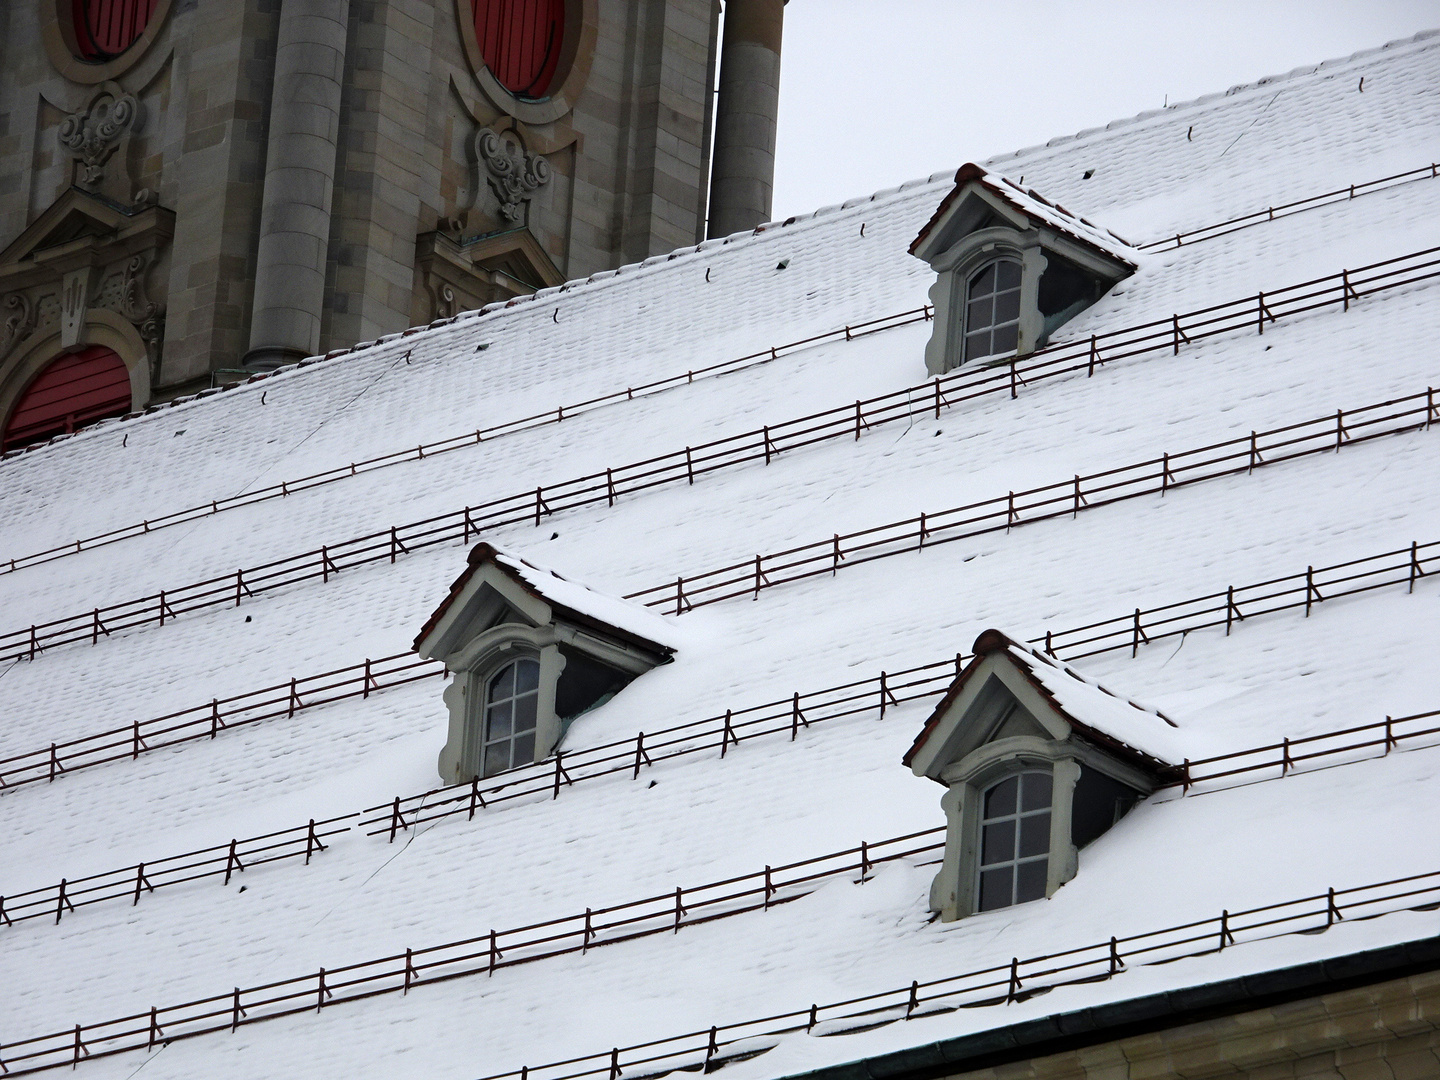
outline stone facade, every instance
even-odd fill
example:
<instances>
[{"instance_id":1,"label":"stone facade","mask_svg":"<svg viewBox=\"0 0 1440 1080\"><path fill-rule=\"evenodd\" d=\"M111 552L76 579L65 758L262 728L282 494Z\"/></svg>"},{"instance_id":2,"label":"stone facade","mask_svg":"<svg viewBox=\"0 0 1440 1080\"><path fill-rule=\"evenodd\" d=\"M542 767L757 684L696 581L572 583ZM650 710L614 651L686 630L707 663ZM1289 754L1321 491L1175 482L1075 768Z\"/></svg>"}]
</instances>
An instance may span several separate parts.
<instances>
[{"instance_id":1,"label":"stone facade","mask_svg":"<svg viewBox=\"0 0 1440 1080\"><path fill-rule=\"evenodd\" d=\"M144 35L121 55L104 63L80 62L66 36L71 0L23 0L0 9L0 348L0 417L14 404L16 355L38 359L64 351L60 313L67 282L83 308L129 324L135 332L106 331L129 367L144 367L146 394L159 398L199 388L244 367L336 348L696 242L704 236L719 0L567 0L561 66L547 99L514 98L485 68L475 37L470 0L242 0L221 4L160 0ZM307 268L321 302L311 319L298 318L290 279ZM317 112L314 68L338 77L338 113ZM299 213L276 216L266 203L278 196L303 204ZM69 255L62 268L45 254L64 244ZM84 318L64 341L87 341Z\"/></svg>"},{"instance_id":2,"label":"stone facade","mask_svg":"<svg viewBox=\"0 0 1440 1080\"><path fill-rule=\"evenodd\" d=\"M1440 973L1432 972L1102 1043L1052 1055L949 1075L955 1080L1162 1080L1166 1078L1252 1080L1425 1080L1440 1076Z\"/></svg>"}]
</instances>

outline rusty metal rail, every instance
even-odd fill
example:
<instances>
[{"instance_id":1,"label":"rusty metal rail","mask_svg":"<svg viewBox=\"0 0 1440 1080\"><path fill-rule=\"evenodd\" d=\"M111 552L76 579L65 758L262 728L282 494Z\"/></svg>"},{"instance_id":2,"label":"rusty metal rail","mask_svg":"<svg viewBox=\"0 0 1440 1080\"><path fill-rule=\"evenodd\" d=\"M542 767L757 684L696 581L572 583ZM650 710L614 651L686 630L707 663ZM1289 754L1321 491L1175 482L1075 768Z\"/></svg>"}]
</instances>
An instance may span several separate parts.
<instances>
[{"instance_id":1,"label":"rusty metal rail","mask_svg":"<svg viewBox=\"0 0 1440 1080\"><path fill-rule=\"evenodd\" d=\"M938 856L944 846L942 826L798 861L716 881L552 919L405 952L169 1006L99 1024L81 1025L55 1034L0 1044L0 1066L10 1076L156 1045L190 1035L234 1029L241 1024L397 991L403 994L419 986L470 975L492 975L500 969L659 934L677 934L682 928L783 905L806 896L823 882L857 873L863 883L877 866L918 856Z\"/></svg>"},{"instance_id":2,"label":"rusty metal rail","mask_svg":"<svg viewBox=\"0 0 1440 1080\"><path fill-rule=\"evenodd\" d=\"M1432 164L1394 174L1378 179L1335 189L1324 193L1277 205L1210 225L1138 245L1144 251L1169 250L1220 236L1313 209L1351 200L1360 196L1440 176L1440 165Z\"/></svg>"},{"instance_id":3,"label":"rusty metal rail","mask_svg":"<svg viewBox=\"0 0 1440 1080\"><path fill-rule=\"evenodd\" d=\"M1387 435L1429 428L1440 416L1440 405L1432 388L1421 393L1336 413L1211 445L956 508L934 512L745 561L635 593L629 597L660 608L675 604L674 613L782 584L972 536L1072 515L1127 499L1236 474ZM13 756L0 760L0 789L53 779L64 773L197 739L213 738L227 728L295 714L298 710L445 673L442 665L400 654L252 691Z\"/></svg>"},{"instance_id":4,"label":"rusty metal rail","mask_svg":"<svg viewBox=\"0 0 1440 1080\"><path fill-rule=\"evenodd\" d=\"M834 575L841 569L968 538L1058 518L1078 516L1080 512L1221 477L1252 473L1260 468L1399 433L1427 430L1440 419L1435 390L1429 387L1423 392L1284 426L1133 464L1101 471L952 508L940 510L766 554L628 594L624 597L678 615L700 606L744 596L756 596L765 589L817 576Z\"/></svg>"},{"instance_id":5,"label":"rusty metal rail","mask_svg":"<svg viewBox=\"0 0 1440 1080\"><path fill-rule=\"evenodd\" d=\"M445 676L444 665L404 653L307 676L154 717L63 742L52 742L49 747L0 759L0 791L42 781L54 781L58 776L109 762L136 759L142 754L196 740L213 739L223 731L277 718L293 718L297 712L424 679Z\"/></svg>"},{"instance_id":6,"label":"rusty metal rail","mask_svg":"<svg viewBox=\"0 0 1440 1080\"><path fill-rule=\"evenodd\" d=\"M896 706L942 695L970 657L958 652L954 657L740 709L576 751L485 778L394 799L391 803L281 831L0 898L0 924L54 915L57 922L83 898L85 904L124 898L136 905L143 891L206 877L230 877L248 865L311 856L326 848L321 839L358 828L390 839L421 824L463 814L467 817L525 798L557 798L562 788L584 781L629 773L632 779L662 761L704 752L723 758L743 742L777 734L796 740L801 731L832 720L872 715L881 720ZM1049 632L1030 641L1060 660L1138 646L1142 642L1224 624L1227 635L1238 622L1267 612L1303 608L1307 617L1323 601L1403 583L1413 592L1416 581L1438 568L1423 569L1423 560L1440 561L1439 541L1263 582L1070 630ZM1423 712L1177 764L1166 786L1181 788L1182 796L1226 778L1279 779L1303 768L1307 763L1335 764L1358 760L1356 753L1380 747L1383 755L1440 733L1432 722L1439 712ZM1223 596L1223 605L1205 603Z\"/></svg>"},{"instance_id":7,"label":"rusty metal rail","mask_svg":"<svg viewBox=\"0 0 1440 1080\"><path fill-rule=\"evenodd\" d=\"M22 556L0 560L0 576L183 523L198 520L233 509L288 496L390 466L432 458L457 450L469 448L505 435L564 422L604 406L645 397L711 377L770 363L780 358L831 341L854 341L875 333L929 319L932 311L927 305L774 346L741 356L538 413L300 477L222 498Z\"/></svg>"},{"instance_id":8,"label":"rusty metal rail","mask_svg":"<svg viewBox=\"0 0 1440 1080\"><path fill-rule=\"evenodd\" d=\"M94 1023L0 1045L0 1062L8 1075L22 1075L213 1033L385 994L402 993L451 979L492 973L503 967L662 933L677 933L685 926L776 906L805 895L819 882L860 871L861 882L878 863L931 854L943 848L942 827L754 874L546 922L342 966ZM1345 918L1369 918L1404 910L1431 910L1440 902L1440 871L1319 893L1145 932L1129 934L1034 957L1020 958L897 988L698 1031L491 1076L484 1080L577 1080L582 1077L653 1076L680 1069L707 1071L727 1058L766 1050L755 1039L799 1032L830 1034L959 1009L1015 1003L1056 986L1112 978L1129 968L1214 953L1247 942L1326 930Z\"/></svg>"},{"instance_id":9,"label":"rusty metal rail","mask_svg":"<svg viewBox=\"0 0 1440 1080\"><path fill-rule=\"evenodd\" d=\"M258 836L200 849L104 873L61 881L56 885L0 897L0 924L7 926L38 918L51 918L58 924L65 914L101 902L129 898L134 906L144 892L212 877L221 877L227 886L234 875L265 864L302 857L307 866L313 856L329 848L325 840L349 831L357 814L348 814Z\"/></svg>"},{"instance_id":10,"label":"rusty metal rail","mask_svg":"<svg viewBox=\"0 0 1440 1080\"><path fill-rule=\"evenodd\" d=\"M833 439L858 439L867 428L931 413L995 393L1017 398L1019 387L1083 370L1088 376L1104 364L1159 351L1178 355L1182 344L1253 327L1263 334L1267 322L1328 307L1348 307L1362 297L1440 277L1440 247L1403 257L1106 334L995 365L968 369L913 387L668 454L373 533L206 580L0 634L0 659L33 659L43 651L65 644L91 642L121 630L164 623L186 613L221 606L239 606L245 598L310 580L326 581L346 570L454 541L467 543L486 529L541 520L560 510L605 503L645 489L694 482L697 476L755 461L767 463L779 454Z\"/></svg>"},{"instance_id":11,"label":"rusty metal rail","mask_svg":"<svg viewBox=\"0 0 1440 1080\"><path fill-rule=\"evenodd\" d=\"M385 467L437 456L505 435L563 421L604 406L648 396L702 379L759 365L824 342L855 339L929 318L929 305L843 327L667 377L488 427L351 463L184 509L24 556L0 560L0 575L229 510L274 499ZM1142 250L1164 250L1215 237L1311 209L1436 176L1440 166L1430 165L1272 207L1138 246ZM268 378L271 373L260 373L245 382Z\"/></svg>"}]
</instances>

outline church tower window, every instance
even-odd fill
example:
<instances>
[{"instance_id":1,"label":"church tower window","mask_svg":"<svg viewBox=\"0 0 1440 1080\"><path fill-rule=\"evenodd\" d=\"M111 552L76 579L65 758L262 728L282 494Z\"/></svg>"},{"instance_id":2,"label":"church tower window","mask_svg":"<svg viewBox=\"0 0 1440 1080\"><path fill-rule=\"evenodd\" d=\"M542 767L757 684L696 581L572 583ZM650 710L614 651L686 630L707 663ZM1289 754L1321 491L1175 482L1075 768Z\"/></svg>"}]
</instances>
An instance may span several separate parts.
<instances>
[{"instance_id":1,"label":"church tower window","mask_svg":"<svg viewBox=\"0 0 1440 1080\"><path fill-rule=\"evenodd\" d=\"M475 34L485 64L505 89L521 98L538 99L547 97L557 73L565 32L565 0L473 0Z\"/></svg>"},{"instance_id":2,"label":"church tower window","mask_svg":"<svg viewBox=\"0 0 1440 1080\"><path fill-rule=\"evenodd\" d=\"M20 397L5 424L2 449L9 450L64 434L101 419L120 416L132 410L132 390L129 372L121 358L112 349L96 345L74 353L65 354L52 361L36 375Z\"/></svg>"},{"instance_id":3,"label":"church tower window","mask_svg":"<svg viewBox=\"0 0 1440 1080\"><path fill-rule=\"evenodd\" d=\"M73 8L76 48L81 58L88 61L101 62L118 56L131 46L144 32L153 14L158 0L73 0Z\"/></svg>"}]
</instances>

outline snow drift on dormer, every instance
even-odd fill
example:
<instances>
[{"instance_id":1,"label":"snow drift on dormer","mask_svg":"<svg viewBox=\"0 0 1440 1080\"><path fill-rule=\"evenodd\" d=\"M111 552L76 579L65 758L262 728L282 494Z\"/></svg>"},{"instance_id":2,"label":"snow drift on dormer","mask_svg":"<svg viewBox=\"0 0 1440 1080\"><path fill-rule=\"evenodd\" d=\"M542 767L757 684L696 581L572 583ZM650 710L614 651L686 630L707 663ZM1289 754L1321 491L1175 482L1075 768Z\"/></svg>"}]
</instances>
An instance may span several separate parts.
<instances>
[{"instance_id":1,"label":"snow drift on dormer","mask_svg":"<svg viewBox=\"0 0 1440 1080\"><path fill-rule=\"evenodd\" d=\"M1157 709L1120 695L1019 639L1005 635L1005 652L1036 681L1067 717L1128 747L1167 764L1179 764L1186 756L1174 721Z\"/></svg>"},{"instance_id":2,"label":"snow drift on dormer","mask_svg":"<svg viewBox=\"0 0 1440 1080\"><path fill-rule=\"evenodd\" d=\"M555 570L540 566L487 542L481 542L469 551L466 568L453 583L445 598L430 616L412 643L417 649L439 624L479 568L487 564L496 566L524 588L548 604L556 614L574 621L589 622L604 630L629 638L644 648L662 655L673 654L674 628L663 617L636 603L603 593L564 577Z\"/></svg>"},{"instance_id":3,"label":"snow drift on dormer","mask_svg":"<svg viewBox=\"0 0 1440 1080\"><path fill-rule=\"evenodd\" d=\"M1156 709L1139 703L1115 693L1017 638L996 629L987 629L974 641L972 663L956 678L931 714L902 760L908 766L937 730L982 660L994 654L1004 654L1067 723L1081 733L1131 757L1150 770L1162 770L1181 763L1187 755L1176 732L1176 723Z\"/></svg>"},{"instance_id":4,"label":"snow drift on dormer","mask_svg":"<svg viewBox=\"0 0 1440 1080\"><path fill-rule=\"evenodd\" d=\"M913 254L970 184L975 183L1022 215L1034 225L1047 227L1134 270L1137 265L1138 249L1128 241L1109 230L1103 229L1048 200L1032 189L1026 188L999 174L991 172L974 163L966 163L956 171L953 187L911 243L909 251Z\"/></svg>"}]
</instances>

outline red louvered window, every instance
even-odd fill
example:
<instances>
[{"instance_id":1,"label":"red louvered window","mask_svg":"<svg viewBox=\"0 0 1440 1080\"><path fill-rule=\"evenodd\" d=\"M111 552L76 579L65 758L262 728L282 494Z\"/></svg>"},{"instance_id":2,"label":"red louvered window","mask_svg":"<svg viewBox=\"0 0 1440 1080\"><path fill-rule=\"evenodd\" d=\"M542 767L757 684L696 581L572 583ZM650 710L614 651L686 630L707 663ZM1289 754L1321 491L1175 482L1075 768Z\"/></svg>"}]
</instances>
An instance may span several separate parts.
<instances>
[{"instance_id":1,"label":"red louvered window","mask_svg":"<svg viewBox=\"0 0 1440 1080\"><path fill-rule=\"evenodd\" d=\"M100 419L122 415L130 411L132 398L129 374L121 358L113 351L102 346L91 346L80 352L65 355L51 362L33 379L20 398L6 424L2 449L9 450L66 433Z\"/></svg>"},{"instance_id":2,"label":"red louvered window","mask_svg":"<svg viewBox=\"0 0 1440 1080\"><path fill-rule=\"evenodd\" d=\"M77 51L82 59L99 62L118 56L133 44L145 30L152 16L158 0L73 0L74 27Z\"/></svg>"},{"instance_id":3,"label":"red louvered window","mask_svg":"<svg viewBox=\"0 0 1440 1080\"><path fill-rule=\"evenodd\" d=\"M486 66L505 88L519 97L536 99L546 97L555 81L564 34L564 0L472 0L477 41Z\"/></svg>"}]
</instances>

